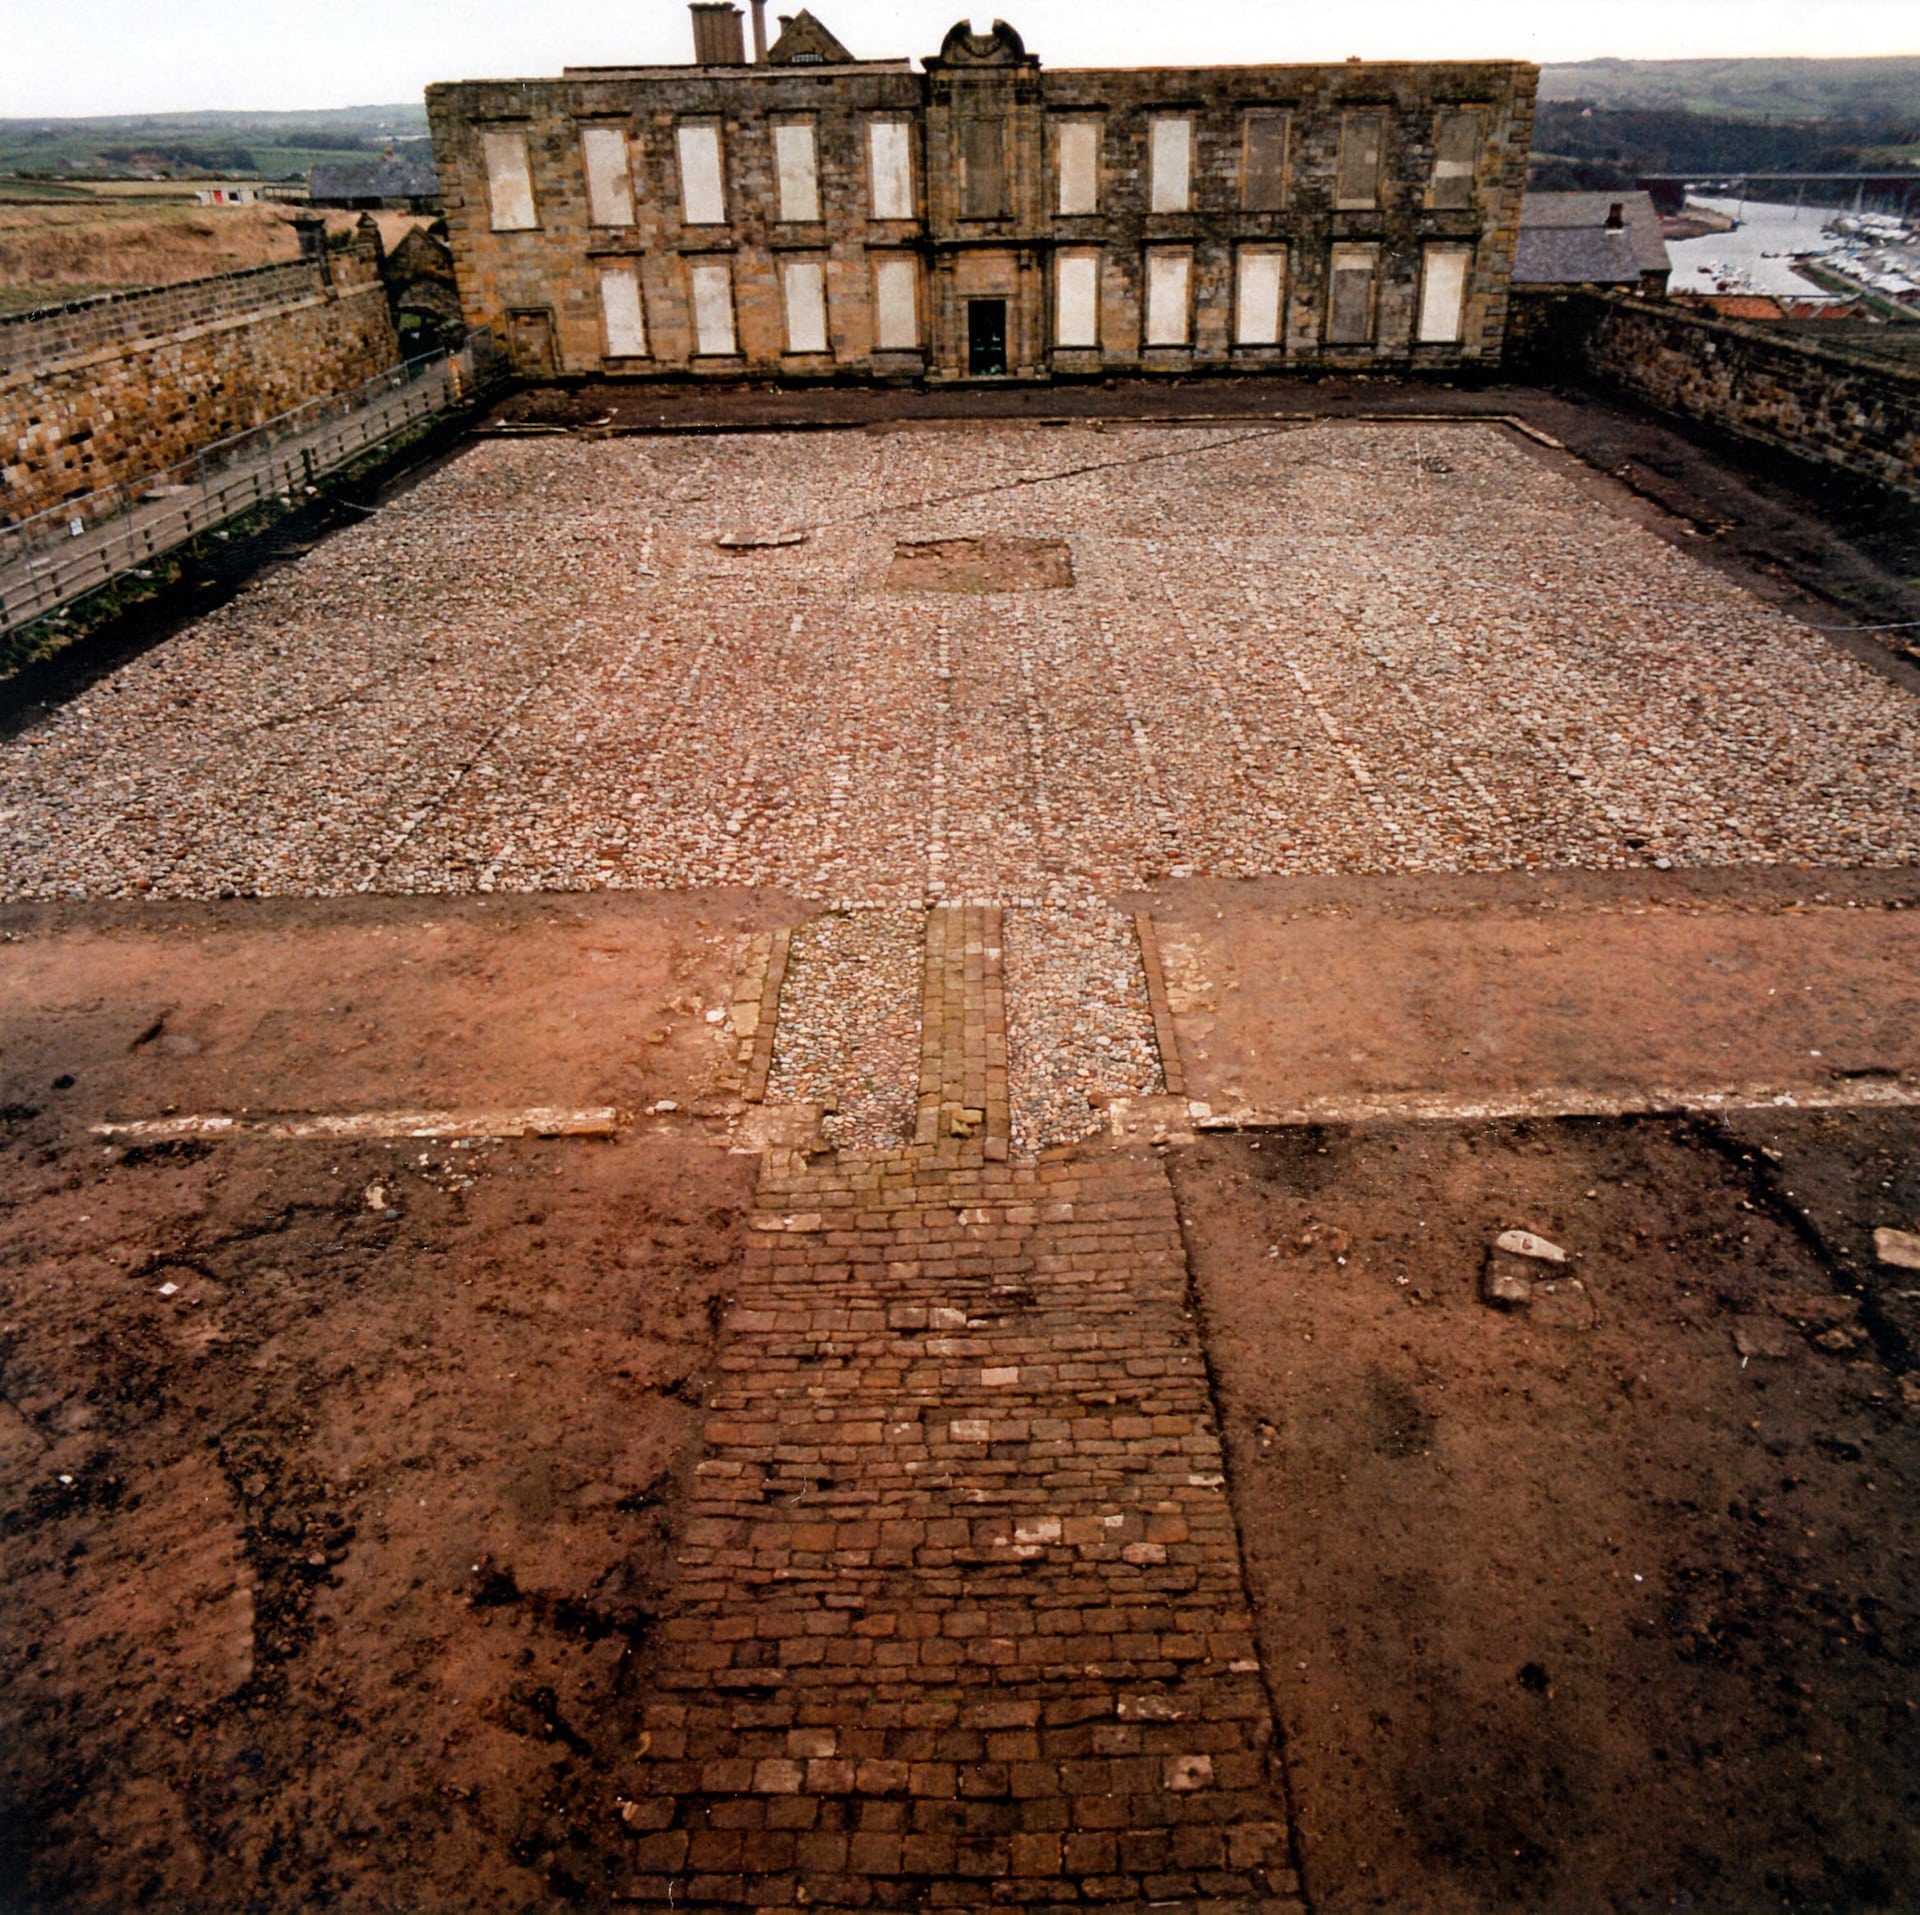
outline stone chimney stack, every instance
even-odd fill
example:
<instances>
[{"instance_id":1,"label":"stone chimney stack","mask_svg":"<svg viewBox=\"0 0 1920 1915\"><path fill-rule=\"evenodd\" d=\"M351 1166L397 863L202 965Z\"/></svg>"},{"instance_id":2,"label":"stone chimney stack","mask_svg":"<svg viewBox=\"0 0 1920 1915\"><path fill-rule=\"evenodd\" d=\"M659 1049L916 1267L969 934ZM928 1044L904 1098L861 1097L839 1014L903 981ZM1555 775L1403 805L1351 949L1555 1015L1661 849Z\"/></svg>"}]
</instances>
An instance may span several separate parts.
<instances>
[{"instance_id":1,"label":"stone chimney stack","mask_svg":"<svg viewBox=\"0 0 1920 1915\"><path fill-rule=\"evenodd\" d=\"M695 62L701 65L744 65L745 58L741 11L728 0L693 0L690 8L693 26Z\"/></svg>"},{"instance_id":2,"label":"stone chimney stack","mask_svg":"<svg viewBox=\"0 0 1920 1915\"><path fill-rule=\"evenodd\" d=\"M1615 202L1610 205L1605 224L1606 230L1621 230L1624 226L1624 202Z\"/></svg>"}]
</instances>

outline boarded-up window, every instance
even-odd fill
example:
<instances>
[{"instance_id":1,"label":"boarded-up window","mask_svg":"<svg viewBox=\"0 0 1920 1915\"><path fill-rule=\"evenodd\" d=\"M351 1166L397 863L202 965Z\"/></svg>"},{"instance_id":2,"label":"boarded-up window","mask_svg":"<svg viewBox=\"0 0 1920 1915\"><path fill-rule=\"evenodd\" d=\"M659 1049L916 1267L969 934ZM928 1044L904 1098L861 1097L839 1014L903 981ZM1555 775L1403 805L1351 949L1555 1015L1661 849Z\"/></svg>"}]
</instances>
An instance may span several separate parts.
<instances>
[{"instance_id":1,"label":"boarded-up window","mask_svg":"<svg viewBox=\"0 0 1920 1915\"><path fill-rule=\"evenodd\" d=\"M686 224L724 224L726 218L719 127L704 123L684 123L677 128L677 136L683 219Z\"/></svg>"},{"instance_id":2,"label":"boarded-up window","mask_svg":"<svg viewBox=\"0 0 1920 1915\"><path fill-rule=\"evenodd\" d=\"M1480 140L1480 114L1475 110L1441 112L1436 129L1436 153L1432 182L1432 206L1442 209L1471 207L1474 201L1474 179Z\"/></svg>"},{"instance_id":3,"label":"boarded-up window","mask_svg":"<svg viewBox=\"0 0 1920 1915\"><path fill-rule=\"evenodd\" d=\"M791 353L821 353L828 350L824 264L818 261L788 261L782 271L787 332L787 350Z\"/></svg>"},{"instance_id":4,"label":"boarded-up window","mask_svg":"<svg viewBox=\"0 0 1920 1915\"><path fill-rule=\"evenodd\" d=\"M1333 247L1330 262L1327 335L1330 344L1363 344L1371 341L1373 326L1373 298L1376 251L1374 247Z\"/></svg>"},{"instance_id":5,"label":"boarded-up window","mask_svg":"<svg viewBox=\"0 0 1920 1915\"><path fill-rule=\"evenodd\" d=\"M1006 214L1006 183L1004 157L1004 126L1001 120L977 119L962 123L962 216L970 218L998 218Z\"/></svg>"},{"instance_id":6,"label":"boarded-up window","mask_svg":"<svg viewBox=\"0 0 1920 1915\"><path fill-rule=\"evenodd\" d=\"M1186 345L1189 335L1189 289L1190 255L1185 249L1157 248L1148 252L1148 286L1146 344L1150 346Z\"/></svg>"},{"instance_id":7,"label":"boarded-up window","mask_svg":"<svg viewBox=\"0 0 1920 1915\"><path fill-rule=\"evenodd\" d=\"M872 216L877 219L908 219L914 216L909 124L903 121L877 120L869 124L869 147L872 193Z\"/></svg>"},{"instance_id":8,"label":"boarded-up window","mask_svg":"<svg viewBox=\"0 0 1920 1915\"><path fill-rule=\"evenodd\" d=\"M1063 348L1090 348L1098 345L1098 305L1099 255L1093 252L1063 252L1056 257L1056 344Z\"/></svg>"},{"instance_id":9,"label":"boarded-up window","mask_svg":"<svg viewBox=\"0 0 1920 1915\"><path fill-rule=\"evenodd\" d=\"M1372 208L1378 201L1386 122L1385 114L1377 111L1347 112L1342 118L1335 188L1336 208Z\"/></svg>"},{"instance_id":10,"label":"boarded-up window","mask_svg":"<svg viewBox=\"0 0 1920 1915\"><path fill-rule=\"evenodd\" d=\"M786 222L814 222L820 219L820 211L814 127L809 123L779 124L774 129L774 139L780 219Z\"/></svg>"},{"instance_id":11,"label":"boarded-up window","mask_svg":"<svg viewBox=\"0 0 1920 1915\"><path fill-rule=\"evenodd\" d=\"M911 350L919 345L917 302L917 269L912 258L881 259L875 266L876 345L880 350Z\"/></svg>"},{"instance_id":12,"label":"boarded-up window","mask_svg":"<svg viewBox=\"0 0 1920 1915\"><path fill-rule=\"evenodd\" d=\"M730 268L726 263L693 264L690 275L695 332L695 351L701 355L729 355L736 352Z\"/></svg>"},{"instance_id":13,"label":"boarded-up window","mask_svg":"<svg viewBox=\"0 0 1920 1915\"><path fill-rule=\"evenodd\" d=\"M591 224L601 227L625 227L634 224L627 140L624 129L611 126L585 126L580 133Z\"/></svg>"},{"instance_id":14,"label":"boarded-up window","mask_svg":"<svg viewBox=\"0 0 1920 1915\"><path fill-rule=\"evenodd\" d=\"M1458 343L1462 337L1464 300L1472 250L1465 246L1429 245L1424 249L1418 339L1422 343Z\"/></svg>"},{"instance_id":15,"label":"boarded-up window","mask_svg":"<svg viewBox=\"0 0 1920 1915\"><path fill-rule=\"evenodd\" d=\"M1100 122L1088 120L1065 120L1059 124L1058 141L1059 186L1058 211L1062 214L1091 214L1098 210Z\"/></svg>"},{"instance_id":16,"label":"boarded-up window","mask_svg":"<svg viewBox=\"0 0 1920 1915\"><path fill-rule=\"evenodd\" d=\"M644 357L648 350L639 281L636 268L602 269L599 275L607 357Z\"/></svg>"},{"instance_id":17,"label":"boarded-up window","mask_svg":"<svg viewBox=\"0 0 1920 1915\"><path fill-rule=\"evenodd\" d=\"M516 129L496 129L483 133L483 153L487 173L492 230L500 231L532 229L538 227L525 134Z\"/></svg>"},{"instance_id":18,"label":"boarded-up window","mask_svg":"<svg viewBox=\"0 0 1920 1915\"><path fill-rule=\"evenodd\" d=\"M1285 248L1266 246L1242 246L1237 254L1236 317L1235 342L1244 346L1271 346L1281 342L1286 258Z\"/></svg>"},{"instance_id":19,"label":"boarded-up window","mask_svg":"<svg viewBox=\"0 0 1920 1915\"><path fill-rule=\"evenodd\" d=\"M1286 174L1289 115L1276 112L1249 113L1245 123L1243 165L1243 208L1248 211L1275 211L1283 209L1286 201Z\"/></svg>"},{"instance_id":20,"label":"boarded-up window","mask_svg":"<svg viewBox=\"0 0 1920 1915\"><path fill-rule=\"evenodd\" d=\"M1150 155L1150 207L1153 212L1185 212L1189 207L1191 164L1191 122L1185 118L1159 117L1151 122Z\"/></svg>"}]
</instances>

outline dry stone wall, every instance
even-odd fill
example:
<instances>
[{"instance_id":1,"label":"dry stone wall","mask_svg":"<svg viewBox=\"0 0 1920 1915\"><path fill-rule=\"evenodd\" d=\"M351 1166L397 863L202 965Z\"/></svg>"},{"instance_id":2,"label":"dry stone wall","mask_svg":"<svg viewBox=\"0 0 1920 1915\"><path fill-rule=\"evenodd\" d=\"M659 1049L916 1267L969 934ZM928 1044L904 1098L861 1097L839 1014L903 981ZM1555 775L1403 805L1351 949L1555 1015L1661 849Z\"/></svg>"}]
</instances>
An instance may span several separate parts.
<instances>
[{"instance_id":1,"label":"dry stone wall","mask_svg":"<svg viewBox=\"0 0 1920 1915\"><path fill-rule=\"evenodd\" d=\"M142 478L312 400L346 392L398 362L399 350L385 293L372 257L354 250L320 262L304 261L104 297L0 322L0 522L17 521L107 486Z\"/></svg>"},{"instance_id":2,"label":"dry stone wall","mask_svg":"<svg viewBox=\"0 0 1920 1915\"><path fill-rule=\"evenodd\" d=\"M1624 294L1582 293L1516 296L1509 357L1528 370L1590 377L1660 407L1819 463L1838 467L1920 498L1920 372L1849 354L1840 343L1806 338Z\"/></svg>"}]
</instances>

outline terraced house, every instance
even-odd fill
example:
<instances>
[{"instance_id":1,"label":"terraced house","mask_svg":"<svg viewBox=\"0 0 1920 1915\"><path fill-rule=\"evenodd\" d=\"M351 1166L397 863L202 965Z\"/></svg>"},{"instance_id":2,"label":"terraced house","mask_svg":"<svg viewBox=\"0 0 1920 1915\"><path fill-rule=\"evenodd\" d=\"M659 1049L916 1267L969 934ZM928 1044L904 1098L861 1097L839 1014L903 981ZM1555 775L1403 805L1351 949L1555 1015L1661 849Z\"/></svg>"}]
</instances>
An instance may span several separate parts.
<instances>
[{"instance_id":1,"label":"terraced house","mask_svg":"<svg viewBox=\"0 0 1920 1915\"><path fill-rule=\"evenodd\" d=\"M756 0L752 58L734 6L695 5L692 66L566 69L559 79L442 84L428 90L429 114L468 324L496 328L527 375L962 381L1328 368L1455 366L1499 358L1532 122L1536 68L1513 62L1046 70L1005 22L980 35L961 22L925 62L857 60L809 13L783 19L770 47Z\"/></svg>"}]
</instances>

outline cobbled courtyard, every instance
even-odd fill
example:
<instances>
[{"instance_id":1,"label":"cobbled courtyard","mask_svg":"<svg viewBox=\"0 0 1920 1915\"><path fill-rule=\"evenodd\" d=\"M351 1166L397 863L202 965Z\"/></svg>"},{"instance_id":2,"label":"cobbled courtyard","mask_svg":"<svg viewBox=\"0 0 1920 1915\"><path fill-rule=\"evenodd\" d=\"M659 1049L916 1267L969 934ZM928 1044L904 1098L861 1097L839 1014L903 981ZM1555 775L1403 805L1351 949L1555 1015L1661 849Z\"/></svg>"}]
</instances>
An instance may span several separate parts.
<instances>
[{"instance_id":1,"label":"cobbled courtyard","mask_svg":"<svg viewBox=\"0 0 1920 1915\"><path fill-rule=\"evenodd\" d=\"M1077 903L1161 876L1743 862L1903 863L1920 849L1920 746L1889 689L1805 629L1601 506L1496 427L982 429L588 442L487 442L104 684L0 755L0 853L8 896L209 896L772 884L835 902ZM974 536L1064 540L1074 586L1003 593L890 588L896 546ZM798 542L729 551L718 541L798 535Z\"/></svg>"},{"instance_id":2,"label":"cobbled courtyard","mask_svg":"<svg viewBox=\"0 0 1920 1915\"><path fill-rule=\"evenodd\" d=\"M1129 920L1105 900L1161 877L1746 863L1901 864L1920 850L1920 746L1893 690L1814 633L1585 495L1553 462L1498 426L1245 425L1228 428L1018 427L583 442L559 437L484 442L0 751L0 870L11 898L265 896L767 885L873 916L857 928L803 933L785 1003L775 1089L835 1104L838 1143L899 1142L913 1084L921 906L941 901L1005 904L1016 1139L1029 1147L1088 1129L1088 1096L1161 1089ZM990 541L983 563L944 563L946 540ZM1044 541L1045 562L991 557L1005 542Z\"/></svg>"},{"instance_id":3,"label":"cobbled courtyard","mask_svg":"<svg viewBox=\"0 0 1920 1915\"><path fill-rule=\"evenodd\" d=\"M1222 1909L1900 1905L1920 1866L1903 1804L1920 1622L1893 1566L1915 1552L1920 1314L1881 1246L1920 1241L1913 995L1920 754L1909 691L1617 506L1607 484L1505 423L982 426L774 434L485 438L0 746L0 1269L0 1445L22 1490L0 1513L0 1782L36 1907L385 1905L399 1879L437 1908ZM1511 1310L1487 1307L1488 1249L1524 1225L1543 1258Z\"/></svg>"}]
</instances>

